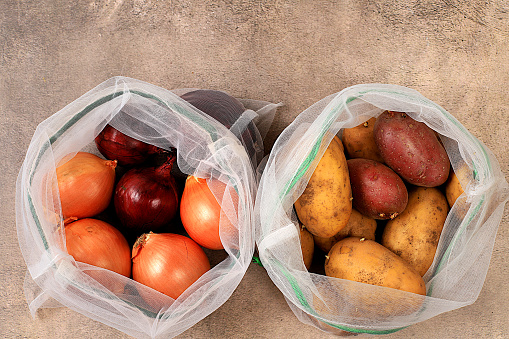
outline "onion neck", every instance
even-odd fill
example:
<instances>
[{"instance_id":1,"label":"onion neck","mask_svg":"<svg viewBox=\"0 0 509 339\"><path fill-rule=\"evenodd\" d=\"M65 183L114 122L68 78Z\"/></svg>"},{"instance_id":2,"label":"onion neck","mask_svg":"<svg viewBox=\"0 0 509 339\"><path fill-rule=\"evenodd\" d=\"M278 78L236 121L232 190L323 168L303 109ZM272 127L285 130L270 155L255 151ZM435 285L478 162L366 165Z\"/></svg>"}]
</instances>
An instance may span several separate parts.
<instances>
[{"instance_id":1,"label":"onion neck","mask_svg":"<svg viewBox=\"0 0 509 339\"><path fill-rule=\"evenodd\" d=\"M174 183L174 179L171 173L174 164L176 160L176 156L174 153L170 153L167 159L163 164L159 166L154 168L154 175L161 184L168 186L172 186Z\"/></svg>"},{"instance_id":2,"label":"onion neck","mask_svg":"<svg viewBox=\"0 0 509 339\"><path fill-rule=\"evenodd\" d=\"M152 155L155 154L164 154L169 152L164 149L163 149L151 144L149 144L148 150L148 154Z\"/></svg>"},{"instance_id":3,"label":"onion neck","mask_svg":"<svg viewBox=\"0 0 509 339\"><path fill-rule=\"evenodd\" d=\"M133 246L132 259L134 259L139 253L145 244L146 244L150 237L153 233L151 230L149 233L145 233L138 237L136 241Z\"/></svg>"},{"instance_id":4,"label":"onion neck","mask_svg":"<svg viewBox=\"0 0 509 339\"><path fill-rule=\"evenodd\" d=\"M176 155L172 153L171 153L163 164L155 168L155 171L156 175L163 177L169 176L171 173L171 171L176 160Z\"/></svg>"},{"instance_id":5,"label":"onion neck","mask_svg":"<svg viewBox=\"0 0 509 339\"><path fill-rule=\"evenodd\" d=\"M116 160L107 160L106 159L105 164L108 167L112 167L110 168L115 169L117 166L118 161Z\"/></svg>"},{"instance_id":6,"label":"onion neck","mask_svg":"<svg viewBox=\"0 0 509 339\"><path fill-rule=\"evenodd\" d=\"M193 180L198 184L201 184L206 182L206 179L200 178L193 175L189 175L186 180L186 181Z\"/></svg>"},{"instance_id":7,"label":"onion neck","mask_svg":"<svg viewBox=\"0 0 509 339\"><path fill-rule=\"evenodd\" d=\"M67 226L73 222L78 220L78 218L76 217L68 217L63 220L63 223L64 227Z\"/></svg>"}]
</instances>

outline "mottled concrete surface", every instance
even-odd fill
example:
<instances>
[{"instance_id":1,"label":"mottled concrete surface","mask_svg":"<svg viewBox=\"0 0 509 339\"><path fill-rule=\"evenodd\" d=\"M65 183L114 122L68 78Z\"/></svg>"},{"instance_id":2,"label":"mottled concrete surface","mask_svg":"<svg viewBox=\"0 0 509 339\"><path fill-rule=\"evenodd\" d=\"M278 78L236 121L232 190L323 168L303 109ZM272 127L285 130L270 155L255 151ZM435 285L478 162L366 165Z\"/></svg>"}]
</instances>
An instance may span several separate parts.
<instances>
[{"instance_id":1,"label":"mottled concrete surface","mask_svg":"<svg viewBox=\"0 0 509 339\"><path fill-rule=\"evenodd\" d=\"M284 102L285 106L279 110L267 140L267 151L278 135L302 110L329 94L358 83L393 83L413 88L444 107L496 154L505 176L509 178L509 109L507 89L509 82L509 5L503 0L421 0L399 1L395 0L297 1L189 1L123 0L51 1L2 0L0 5L0 136L2 143L0 213L4 218L0 225L3 234L0 243L0 338L116 338L129 336L66 308L40 310L35 320L30 316L22 289L26 267L18 245L15 227L14 200L16 177L33 133L39 123L96 85L115 75L129 76L170 89L186 87L208 88L225 90L238 97ZM306 338L329 337L322 332L299 322L262 268L253 264L231 299L216 311L180 336L184 338ZM474 304L430 319L383 338L507 338L509 327L509 300L507 254L509 250L509 220L506 209L496 240L490 266L482 292Z\"/></svg>"}]
</instances>

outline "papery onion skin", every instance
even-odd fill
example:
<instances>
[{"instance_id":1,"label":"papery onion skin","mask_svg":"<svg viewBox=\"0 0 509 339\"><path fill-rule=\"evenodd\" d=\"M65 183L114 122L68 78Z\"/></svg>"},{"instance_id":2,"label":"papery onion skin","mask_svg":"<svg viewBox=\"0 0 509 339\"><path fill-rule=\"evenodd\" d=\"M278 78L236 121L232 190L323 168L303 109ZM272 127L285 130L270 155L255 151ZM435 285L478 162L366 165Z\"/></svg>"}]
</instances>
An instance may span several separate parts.
<instances>
[{"instance_id":1,"label":"papery onion skin","mask_svg":"<svg viewBox=\"0 0 509 339\"><path fill-rule=\"evenodd\" d=\"M74 157L56 168L56 172L62 212L64 218L75 217L80 219L94 216L105 210L108 206L111 200L114 188L116 160L105 160L93 154L85 152L78 152Z\"/></svg>"},{"instance_id":2,"label":"papery onion skin","mask_svg":"<svg viewBox=\"0 0 509 339\"><path fill-rule=\"evenodd\" d=\"M95 139L95 143L98 149L106 159L117 160L120 166L128 166L139 165L145 162L152 154L163 152L163 150L155 146L138 140L128 136L108 124Z\"/></svg>"},{"instance_id":3,"label":"papery onion skin","mask_svg":"<svg viewBox=\"0 0 509 339\"><path fill-rule=\"evenodd\" d=\"M225 249L220 237L220 217L224 220L223 230L228 232L235 229L229 220L221 209L221 207L208 186L207 180L193 176L189 176L186 181L185 187L181 198L180 213L182 223L188 234L192 239L205 248L216 250ZM227 185L215 179L215 184L223 186L223 192Z\"/></svg>"},{"instance_id":4,"label":"papery onion skin","mask_svg":"<svg viewBox=\"0 0 509 339\"><path fill-rule=\"evenodd\" d=\"M111 225L101 220L90 218L85 218L70 223L65 226L66 245L68 253L77 261L103 268L117 273L129 278L131 274L131 250L127 241L120 231ZM99 271L90 271L88 274L115 293L121 293L125 287L119 281L111 280Z\"/></svg>"},{"instance_id":5,"label":"papery onion skin","mask_svg":"<svg viewBox=\"0 0 509 339\"><path fill-rule=\"evenodd\" d=\"M123 226L132 229L144 231L154 231L167 224L175 217L178 211L179 201L179 195L175 179L171 174L171 169L176 158L172 153L166 162L162 165L158 167L134 168L125 173L117 184L115 189L114 198L115 211Z\"/></svg>"},{"instance_id":6,"label":"papery onion skin","mask_svg":"<svg viewBox=\"0 0 509 339\"><path fill-rule=\"evenodd\" d=\"M210 269L210 264L208 258L202 248L191 239L185 236L171 233L151 233L141 235L133 246L132 255L133 269L132 267L133 280L152 288L176 300L182 293L205 273Z\"/></svg>"}]
</instances>

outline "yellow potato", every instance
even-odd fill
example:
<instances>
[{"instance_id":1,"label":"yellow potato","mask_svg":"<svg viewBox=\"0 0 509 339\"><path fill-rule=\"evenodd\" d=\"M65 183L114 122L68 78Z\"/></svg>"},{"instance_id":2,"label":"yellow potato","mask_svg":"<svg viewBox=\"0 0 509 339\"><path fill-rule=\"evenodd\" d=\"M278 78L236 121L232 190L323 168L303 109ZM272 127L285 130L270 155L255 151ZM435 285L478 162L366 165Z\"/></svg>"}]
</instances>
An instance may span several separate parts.
<instances>
[{"instance_id":1,"label":"yellow potato","mask_svg":"<svg viewBox=\"0 0 509 339\"><path fill-rule=\"evenodd\" d=\"M467 183L472 175L471 171L468 166L462 164L456 172L451 169L450 174L445 184L445 191L446 197L450 207L452 207L460 195L464 194L464 190L461 185L460 180Z\"/></svg>"},{"instance_id":2,"label":"yellow potato","mask_svg":"<svg viewBox=\"0 0 509 339\"><path fill-rule=\"evenodd\" d=\"M372 240L367 240L357 237L350 237L342 240L334 245L328 255L325 265L325 274L329 276L397 289L404 291L425 295L426 290L424 282L419 274L404 260L383 246Z\"/></svg>"},{"instance_id":3,"label":"yellow potato","mask_svg":"<svg viewBox=\"0 0 509 339\"><path fill-rule=\"evenodd\" d=\"M464 193L464 192L463 188L462 188L459 180L454 171L451 171L445 187L446 191L446 196L449 206L453 206L459 196Z\"/></svg>"},{"instance_id":4,"label":"yellow potato","mask_svg":"<svg viewBox=\"0 0 509 339\"><path fill-rule=\"evenodd\" d=\"M345 147L345 153L350 158L363 158L373 160L384 163L383 159L380 154L374 138L373 129L376 119L374 117L361 124L352 128L348 128L343 130L342 140Z\"/></svg>"},{"instance_id":5,"label":"yellow potato","mask_svg":"<svg viewBox=\"0 0 509 339\"><path fill-rule=\"evenodd\" d=\"M456 171L451 170L449 177L445 184L445 193L449 206L452 210L452 218L463 219L470 207L470 203L467 202L467 196L462 194L465 192L460 182L463 182L463 184L467 183L473 179L473 171L465 164L456 166Z\"/></svg>"},{"instance_id":6,"label":"yellow potato","mask_svg":"<svg viewBox=\"0 0 509 339\"><path fill-rule=\"evenodd\" d=\"M392 220L388 221L382 236L382 245L386 247L407 261L423 276L432 264L436 251L442 230L448 213L448 206L447 201L443 193L438 188L415 187L410 190L408 203L406 208L402 213Z\"/></svg>"},{"instance_id":7,"label":"yellow potato","mask_svg":"<svg viewBox=\"0 0 509 339\"><path fill-rule=\"evenodd\" d=\"M313 236L315 244L318 247L323 251L327 253L329 252L333 245L342 239L352 236L363 238L370 240L375 240L375 232L377 227L377 223L375 219L366 216L362 214L355 209L352 209L352 212L346 226L332 237L325 238L323 237Z\"/></svg>"},{"instance_id":8,"label":"yellow potato","mask_svg":"<svg viewBox=\"0 0 509 339\"><path fill-rule=\"evenodd\" d=\"M309 232L307 231L305 227L301 225L300 230L300 239L301 247L304 263L307 269L309 270L311 266L313 260L314 250L314 244L313 235Z\"/></svg>"},{"instance_id":9,"label":"yellow potato","mask_svg":"<svg viewBox=\"0 0 509 339\"><path fill-rule=\"evenodd\" d=\"M358 315L381 317L408 314L418 310L426 294L426 287L422 278L416 270L404 260L377 242L356 237L348 237L336 243L329 253L325 263L325 274L329 276L353 281L351 282L343 281L335 286L337 291L351 307L350 313ZM379 286L388 287L388 289L371 288L368 286L352 283L357 282Z\"/></svg>"},{"instance_id":10,"label":"yellow potato","mask_svg":"<svg viewBox=\"0 0 509 339\"><path fill-rule=\"evenodd\" d=\"M324 237L330 237L334 235L346 226L350 216L352 208L350 179L349 179L347 163L342 143L336 135L329 145L314 171L304 191L294 204L297 215L299 219L313 235Z\"/></svg>"}]
</instances>

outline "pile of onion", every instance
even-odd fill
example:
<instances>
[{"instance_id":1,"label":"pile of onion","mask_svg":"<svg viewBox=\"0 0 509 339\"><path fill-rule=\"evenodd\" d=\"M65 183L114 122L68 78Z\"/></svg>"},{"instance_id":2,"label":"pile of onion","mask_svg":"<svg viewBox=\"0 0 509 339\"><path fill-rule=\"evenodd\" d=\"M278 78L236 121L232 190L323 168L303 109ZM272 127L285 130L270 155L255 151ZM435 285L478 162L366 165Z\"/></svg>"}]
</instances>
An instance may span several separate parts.
<instances>
[{"instance_id":1,"label":"pile of onion","mask_svg":"<svg viewBox=\"0 0 509 339\"><path fill-rule=\"evenodd\" d=\"M224 247L219 233L228 236L236 229L227 217L220 204L227 186L219 180L213 179L206 180L192 176L187 178L181 200L176 181L172 174L172 168L176 160L176 152L168 153L162 149L130 137L108 124L95 139L96 146L106 160L90 153L82 152L57 167L56 171L63 217L66 221L65 230L67 251L77 261L103 268L133 279L138 282L175 299L211 268L208 257L200 246L218 251ZM187 93L181 97L229 128L235 123L245 110L244 106L236 99L221 91L200 90ZM138 237L131 250L124 234L107 222L95 218L108 207L113 197L115 216L131 235ZM113 279L110 272L100 270L84 270L92 277L115 293L123 293L124 286L120 279ZM152 233L173 220L179 212L182 223L190 237L169 233ZM241 136L250 155L256 154L259 149L254 144L258 133L252 121ZM115 186L115 169L117 165L128 167ZM228 194L236 211L238 201L237 193L233 189ZM164 154L166 160L162 165L150 166ZM157 309L160 305L157 297L149 304ZM217 200L210 189L209 184L219 196ZM156 160L151 158L154 154L159 154ZM142 297L146 297L141 289Z\"/></svg>"},{"instance_id":2,"label":"pile of onion","mask_svg":"<svg viewBox=\"0 0 509 339\"><path fill-rule=\"evenodd\" d=\"M150 167L134 168L125 173L117 184L115 189L114 198L114 204L116 213L122 224L128 228L144 231L154 231L171 221L176 215L178 211L179 201L179 197L176 182L171 173L171 170L176 159L175 154L170 154L165 163L156 167Z\"/></svg>"},{"instance_id":3,"label":"pile of onion","mask_svg":"<svg viewBox=\"0 0 509 339\"><path fill-rule=\"evenodd\" d=\"M105 210L111 201L114 186L115 176L115 168L118 163L114 160L104 160L93 154L84 152L78 152L74 157L56 168L56 173L61 204L62 211L64 218L74 217L77 218L85 218L94 216Z\"/></svg>"},{"instance_id":4,"label":"pile of onion","mask_svg":"<svg viewBox=\"0 0 509 339\"><path fill-rule=\"evenodd\" d=\"M176 299L190 286L211 268L208 258L200 246L191 239L182 235L167 233L161 233L159 234L150 232L139 237L133 248L132 255L132 259L133 265L132 269L133 279L164 294Z\"/></svg>"}]
</instances>

